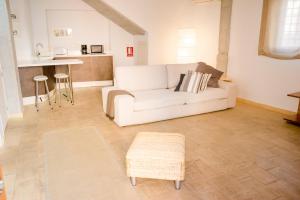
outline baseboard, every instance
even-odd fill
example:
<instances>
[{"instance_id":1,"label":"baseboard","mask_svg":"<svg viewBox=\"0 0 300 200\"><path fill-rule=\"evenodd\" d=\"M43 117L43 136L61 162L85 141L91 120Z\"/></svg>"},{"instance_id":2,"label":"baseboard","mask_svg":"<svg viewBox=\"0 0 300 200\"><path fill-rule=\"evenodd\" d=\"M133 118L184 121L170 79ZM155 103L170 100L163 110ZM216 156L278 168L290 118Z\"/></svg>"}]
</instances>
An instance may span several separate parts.
<instances>
[{"instance_id":1,"label":"baseboard","mask_svg":"<svg viewBox=\"0 0 300 200\"><path fill-rule=\"evenodd\" d=\"M297 113L295 112L294 112L287 110L279 108L264 104L260 103L250 100L242 98L238 97L240 98L237 98L237 101L243 103L244 103L258 107L262 108L275 112L280 113L286 115L294 115Z\"/></svg>"},{"instance_id":2,"label":"baseboard","mask_svg":"<svg viewBox=\"0 0 300 200\"><path fill-rule=\"evenodd\" d=\"M109 86L113 85L113 81L91 81L89 82L74 82L73 85L74 88L81 88L94 87ZM29 97L24 97L23 100L23 105L31 105L35 103L35 96L31 96ZM47 95L42 95L38 96L43 100L41 101L47 101L48 99ZM54 91L51 91L50 94L51 98L54 94ZM61 88L64 88L64 86L65 85L61 84Z\"/></svg>"},{"instance_id":3,"label":"baseboard","mask_svg":"<svg viewBox=\"0 0 300 200\"><path fill-rule=\"evenodd\" d=\"M23 118L23 113L21 112L21 113L11 114L7 117L10 119L11 118Z\"/></svg>"},{"instance_id":4,"label":"baseboard","mask_svg":"<svg viewBox=\"0 0 300 200\"><path fill-rule=\"evenodd\" d=\"M31 96L29 97L24 97L23 100L23 105L31 105L35 103L35 96ZM49 100L48 99L47 95L40 95L39 97L40 99L38 100L42 99L42 102ZM50 91L50 98L54 95L54 91Z\"/></svg>"}]
</instances>

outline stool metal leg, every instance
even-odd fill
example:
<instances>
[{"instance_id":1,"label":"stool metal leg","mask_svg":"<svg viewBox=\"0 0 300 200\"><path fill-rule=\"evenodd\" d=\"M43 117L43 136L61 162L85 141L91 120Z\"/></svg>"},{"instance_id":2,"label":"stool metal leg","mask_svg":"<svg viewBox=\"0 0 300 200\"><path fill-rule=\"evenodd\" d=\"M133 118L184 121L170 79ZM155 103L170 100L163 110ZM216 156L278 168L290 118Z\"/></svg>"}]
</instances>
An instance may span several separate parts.
<instances>
[{"instance_id":1,"label":"stool metal leg","mask_svg":"<svg viewBox=\"0 0 300 200\"><path fill-rule=\"evenodd\" d=\"M73 96L71 95L72 91L71 93L71 87L70 80L71 79L67 78L67 82L69 90L68 94L70 95L68 95L71 101L72 104L73 102Z\"/></svg>"},{"instance_id":2,"label":"stool metal leg","mask_svg":"<svg viewBox=\"0 0 300 200\"><path fill-rule=\"evenodd\" d=\"M66 82L66 86L65 84L66 89L66 93L68 98L67 97L68 101L70 101L72 103L70 95L70 91L68 78L65 79Z\"/></svg>"},{"instance_id":3,"label":"stool metal leg","mask_svg":"<svg viewBox=\"0 0 300 200\"><path fill-rule=\"evenodd\" d=\"M134 177L130 177L130 179L132 186L136 186L136 178Z\"/></svg>"},{"instance_id":4,"label":"stool metal leg","mask_svg":"<svg viewBox=\"0 0 300 200\"><path fill-rule=\"evenodd\" d=\"M35 105L35 106L37 110L37 113L39 111L38 104L38 81L35 81L36 89L35 94L36 92Z\"/></svg>"},{"instance_id":5,"label":"stool metal leg","mask_svg":"<svg viewBox=\"0 0 300 200\"><path fill-rule=\"evenodd\" d=\"M51 108L52 110L53 108L51 104L51 102L49 90L46 79L45 82L45 86L48 98L49 104Z\"/></svg>"},{"instance_id":6,"label":"stool metal leg","mask_svg":"<svg viewBox=\"0 0 300 200\"><path fill-rule=\"evenodd\" d=\"M59 107L61 107L61 79L58 79L59 95Z\"/></svg>"},{"instance_id":7,"label":"stool metal leg","mask_svg":"<svg viewBox=\"0 0 300 200\"><path fill-rule=\"evenodd\" d=\"M57 101L57 89L58 85L57 78L55 78L55 89L54 93L55 97L55 104Z\"/></svg>"},{"instance_id":8,"label":"stool metal leg","mask_svg":"<svg viewBox=\"0 0 300 200\"><path fill-rule=\"evenodd\" d=\"M74 97L74 90L73 85L72 72L72 68L71 70L72 65L69 64L68 66L69 78L70 85L71 87L70 86L71 90L72 101L72 105L74 105L75 98Z\"/></svg>"},{"instance_id":9,"label":"stool metal leg","mask_svg":"<svg viewBox=\"0 0 300 200\"><path fill-rule=\"evenodd\" d=\"M176 190L180 190L181 188L181 181L179 180L175 180L175 188Z\"/></svg>"},{"instance_id":10,"label":"stool metal leg","mask_svg":"<svg viewBox=\"0 0 300 200\"><path fill-rule=\"evenodd\" d=\"M68 101L69 101L69 97L67 87L67 78L65 78L63 79L64 83L64 88L67 98L66 96L67 100Z\"/></svg>"}]
</instances>

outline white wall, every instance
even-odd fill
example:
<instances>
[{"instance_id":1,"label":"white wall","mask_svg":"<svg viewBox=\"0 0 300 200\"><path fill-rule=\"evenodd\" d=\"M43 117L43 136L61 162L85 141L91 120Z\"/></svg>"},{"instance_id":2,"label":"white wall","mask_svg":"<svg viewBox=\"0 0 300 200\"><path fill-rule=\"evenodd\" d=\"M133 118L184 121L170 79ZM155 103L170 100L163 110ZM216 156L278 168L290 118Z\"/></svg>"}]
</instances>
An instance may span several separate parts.
<instances>
[{"instance_id":1,"label":"white wall","mask_svg":"<svg viewBox=\"0 0 300 200\"><path fill-rule=\"evenodd\" d=\"M112 52L114 56L114 60L113 61L115 66L123 65L124 66L129 66L134 64L136 60L132 57L127 57L126 52L126 47L129 46L133 46L134 44L133 39L134 41L134 36L133 36L121 28L117 25L111 22L110 25L110 42L111 52Z\"/></svg>"},{"instance_id":2,"label":"white wall","mask_svg":"<svg viewBox=\"0 0 300 200\"><path fill-rule=\"evenodd\" d=\"M229 75L237 84L239 88L239 96L246 99L284 109L292 111L297 111L297 100L286 96L290 92L300 91L300 60L292 60L288 61L284 60L278 60L262 56L258 56L258 46L260 27L261 13L263 0L234 0L233 7L231 31L231 37L229 61Z\"/></svg>"},{"instance_id":3,"label":"white wall","mask_svg":"<svg viewBox=\"0 0 300 200\"><path fill-rule=\"evenodd\" d=\"M161 63L177 63L177 42L178 38L177 33L178 29L187 28L194 28L197 33L197 52L196 56L197 60L204 61L215 66L218 47L219 24L220 10L220 2L214 2L197 5L193 4L191 0L135 0L105 0L112 6L138 24L147 31L148 45L148 60L150 64ZM33 47L39 42L43 43L47 49L49 45L46 10L95 10L80 0L66 0L62 1L56 0L11 0L14 2L22 2L29 1L32 21L32 39ZM125 64L133 64L134 59L125 57L125 47L128 45L135 45L134 38L111 22L111 29L110 48L115 56L114 65ZM20 24L21 29L28 23ZM141 62L138 58L136 61Z\"/></svg>"},{"instance_id":4,"label":"white wall","mask_svg":"<svg viewBox=\"0 0 300 200\"><path fill-rule=\"evenodd\" d=\"M47 21L46 10L59 10L57 9L66 10L91 10L91 8L83 2L79 0L66 0L62 1L58 0L29 0L30 4L32 23L33 44L41 43L44 44L45 48L49 47L48 46L48 32Z\"/></svg>"},{"instance_id":5,"label":"white wall","mask_svg":"<svg viewBox=\"0 0 300 200\"><path fill-rule=\"evenodd\" d=\"M85 44L89 45L94 44L103 44L106 51L110 48L109 39L110 36L109 25L110 22L96 11L92 10L66 10L56 9L54 10L46 10L46 14L48 27L49 48L51 49L59 47L64 47L70 50L75 50L80 51L81 44ZM69 28L73 30L71 36L65 37L56 37L54 34L54 30L59 29Z\"/></svg>"},{"instance_id":6,"label":"white wall","mask_svg":"<svg viewBox=\"0 0 300 200\"><path fill-rule=\"evenodd\" d=\"M30 4L32 21L33 44L42 43L46 49L51 50L60 43L63 43L72 50L80 50L80 44L105 44L105 52L112 53L114 56L114 65L134 65L134 59L126 57L126 46L129 44L133 44L133 36L120 28L116 25L106 18L98 14L96 21L95 18L96 11L81 0L66 0L62 1L58 0L30 0ZM75 29L72 34L77 35L74 32L78 25L84 23L85 20L86 25L83 27L88 27L89 30L85 30L80 32L73 41L67 41L68 39L62 39L60 42L58 38L48 37L50 32L49 27L65 28L58 26L63 26L67 23L72 25ZM77 12L81 12L84 13L80 19ZM73 16L73 20L70 21L70 16Z\"/></svg>"},{"instance_id":7,"label":"white wall","mask_svg":"<svg viewBox=\"0 0 300 200\"><path fill-rule=\"evenodd\" d=\"M134 36L134 44L133 46L135 47L134 52L135 64L138 65L147 65L148 63L148 37L147 33L143 35L138 35Z\"/></svg>"},{"instance_id":8,"label":"white wall","mask_svg":"<svg viewBox=\"0 0 300 200\"><path fill-rule=\"evenodd\" d=\"M95 10L88 9L78 10L70 10L52 9L50 10L46 10L46 16L48 27L48 43L51 50L54 48L61 47L67 48L69 52L80 51L81 44L85 44L89 45L94 44L100 44L104 45L104 51L107 53L113 53L114 57L114 65L134 65L134 58L126 57L126 47L134 44L133 41L134 36L130 34L100 14ZM55 37L53 31L58 28L72 28L72 36L68 37Z\"/></svg>"},{"instance_id":9,"label":"white wall","mask_svg":"<svg viewBox=\"0 0 300 200\"><path fill-rule=\"evenodd\" d=\"M1 60L0 63L0 146L3 145L4 139L4 131L7 123L8 117L7 113L7 109L6 104L7 106L6 97L6 92L4 86L4 79L3 77L4 75L1 64Z\"/></svg>"},{"instance_id":10,"label":"white wall","mask_svg":"<svg viewBox=\"0 0 300 200\"><path fill-rule=\"evenodd\" d=\"M16 15L17 18L14 20L12 20L13 30L17 31L17 35L15 35L14 39L16 47L16 53L18 58L21 59L25 59L32 56L32 41L31 24L31 20L29 0L10 0L10 2L11 12Z\"/></svg>"},{"instance_id":11,"label":"white wall","mask_svg":"<svg viewBox=\"0 0 300 200\"><path fill-rule=\"evenodd\" d=\"M7 105L6 104L8 111L8 115L11 116L22 114L22 110L21 95L18 77L16 63L16 57L14 48L13 43L14 42L10 31L9 15L7 11L6 0L0 0L0 63L2 67L3 73L3 79L5 87L5 94Z\"/></svg>"},{"instance_id":12,"label":"white wall","mask_svg":"<svg viewBox=\"0 0 300 200\"><path fill-rule=\"evenodd\" d=\"M191 0L125 0L104 0L110 5L125 15L147 31L148 35L148 45L149 63L151 64L164 63L177 63L177 30L184 28L194 28L197 32L197 59L208 63L214 66L216 63L216 58L218 50L219 21L220 15L220 2L216 1L197 5L193 4Z\"/></svg>"}]
</instances>

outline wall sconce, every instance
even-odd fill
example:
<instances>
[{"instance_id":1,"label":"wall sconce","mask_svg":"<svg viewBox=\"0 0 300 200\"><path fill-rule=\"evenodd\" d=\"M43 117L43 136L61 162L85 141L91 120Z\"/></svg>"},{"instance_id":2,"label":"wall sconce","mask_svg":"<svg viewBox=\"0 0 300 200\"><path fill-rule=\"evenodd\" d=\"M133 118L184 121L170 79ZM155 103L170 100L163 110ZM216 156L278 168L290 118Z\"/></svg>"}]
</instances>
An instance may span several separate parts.
<instances>
[{"instance_id":1,"label":"wall sconce","mask_svg":"<svg viewBox=\"0 0 300 200\"><path fill-rule=\"evenodd\" d=\"M194 62L196 58L195 54L196 46L196 31L193 29L181 29L179 30L178 31L178 38L177 57L177 62L180 63L185 63Z\"/></svg>"}]
</instances>

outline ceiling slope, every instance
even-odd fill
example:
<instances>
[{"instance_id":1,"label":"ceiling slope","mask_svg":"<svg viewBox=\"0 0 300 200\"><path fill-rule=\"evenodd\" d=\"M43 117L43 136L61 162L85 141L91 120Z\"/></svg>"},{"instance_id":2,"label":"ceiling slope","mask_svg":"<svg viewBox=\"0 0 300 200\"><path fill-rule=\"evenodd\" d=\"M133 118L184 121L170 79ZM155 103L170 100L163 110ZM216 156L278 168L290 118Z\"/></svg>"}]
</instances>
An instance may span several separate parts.
<instances>
[{"instance_id":1,"label":"ceiling slope","mask_svg":"<svg viewBox=\"0 0 300 200\"><path fill-rule=\"evenodd\" d=\"M133 35L143 35L147 32L146 31L125 16L109 5L101 0L82 0L86 3L92 7L104 16L106 17L121 27L125 30Z\"/></svg>"}]
</instances>

